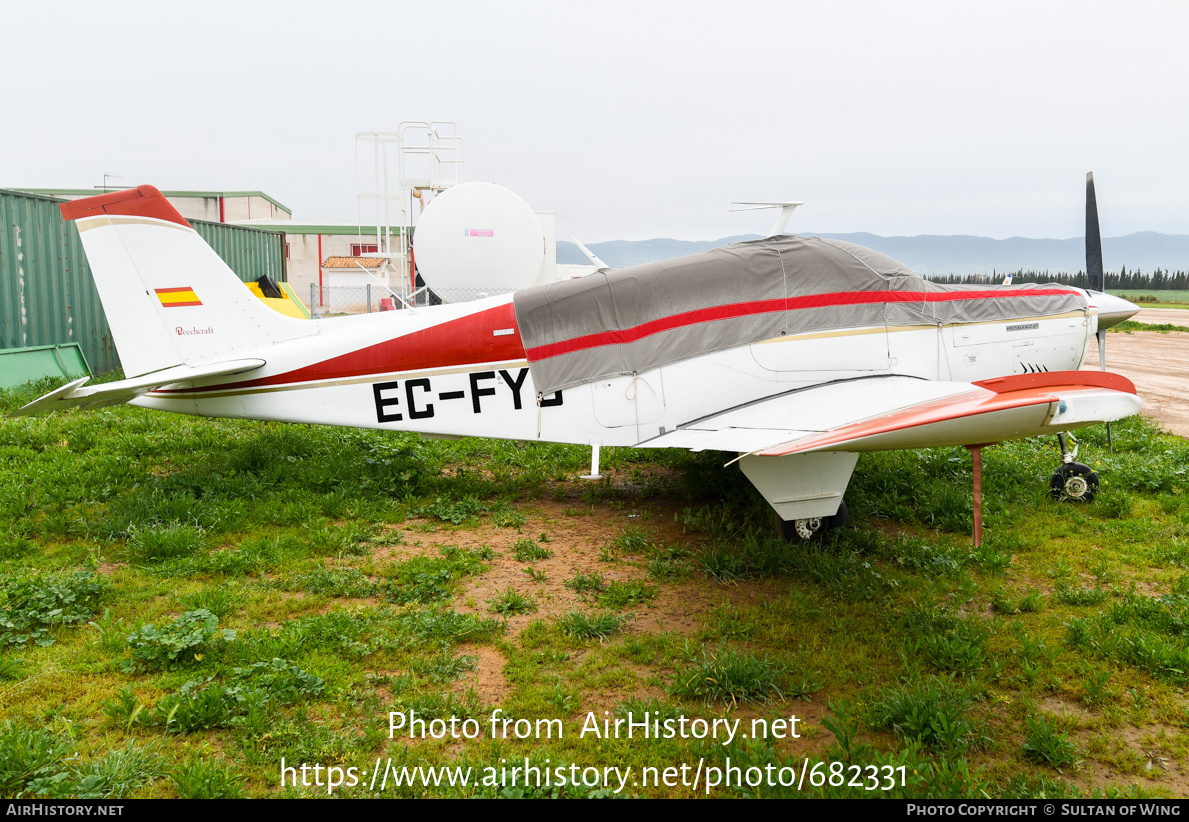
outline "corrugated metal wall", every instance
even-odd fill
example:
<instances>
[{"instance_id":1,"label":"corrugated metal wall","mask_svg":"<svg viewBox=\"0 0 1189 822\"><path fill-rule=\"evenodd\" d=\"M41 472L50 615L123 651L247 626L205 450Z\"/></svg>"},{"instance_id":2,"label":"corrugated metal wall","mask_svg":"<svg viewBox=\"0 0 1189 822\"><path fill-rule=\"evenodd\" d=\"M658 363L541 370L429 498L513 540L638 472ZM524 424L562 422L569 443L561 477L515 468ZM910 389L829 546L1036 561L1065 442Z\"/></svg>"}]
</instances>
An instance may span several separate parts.
<instances>
[{"instance_id":1,"label":"corrugated metal wall","mask_svg":"<svg viewBox=\"0 0 1189 822\"><path fill-rule=\"evenodd\" d=\"M0 348L16 348L78 341L94 373L105 373L121 366L75 225L62 219L58 206L61 200L0 189ZM284 237L282 233L225 224L191 221L195 229L228 264L241 280L252 281L265 274L284 281Z\"/></svg>"},{"instance_id":2,"label":"corrugated metal wall","mask_svg":"<svg viewBox=\"0 0 1189 822\"><path fill-rule=\"evenodd\" d=\"M119 368L119 360L75 226L64 221L58 209L59 201L52 198L0 191L0 348L15 348L77 341L93 371L101 373Z\"/></svg>"},{"instance_id":3,"label":"corrugated metal wall","mask_svg":"<svg viewBox=\"0 0 1189 822\"><path fill-rule=\"evenodd\" d=\"M265 274L277 281L285 281L284 233L228 224L189 220L196 231L219 255L244 282L253 282Z\"/></svg>"}]
</instances>

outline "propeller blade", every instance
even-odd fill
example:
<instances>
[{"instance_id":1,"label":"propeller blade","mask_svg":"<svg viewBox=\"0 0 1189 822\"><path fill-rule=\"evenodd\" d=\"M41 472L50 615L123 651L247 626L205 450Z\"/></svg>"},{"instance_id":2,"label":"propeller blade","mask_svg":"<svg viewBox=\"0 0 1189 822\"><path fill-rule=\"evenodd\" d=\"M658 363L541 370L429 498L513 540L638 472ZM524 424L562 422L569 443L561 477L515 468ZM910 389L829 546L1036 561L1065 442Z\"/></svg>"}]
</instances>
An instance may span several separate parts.
<instances>
[{"instance_id":1,"label":"propeller blade","mask_svg":"<svg viewBox=\"0 0 1189 822\"><path fill-rule=\"evenodd\" d=\"M1088 279L1088 289L1096 291L1105 291L1102 248L1093 176L1091 171L1087 174L1086 189L1086 223L1085 236L1086 258L1086 271Z\"/></svg>"},{"instance_id":2,"label":"propeller blade","mask_svg":"<svg viewBox=\"0 0 1189 822\"><path fill-rule=\"evenodd\" d=\"M1086 268L1089 290L1105 292L1105 282L1102 253L1102 249L1093 173L1088 171L1086 185L1086 227L1085 232ZM1099 348L1100 370L1105 371L1105 330L1100 320L1100 327L1097 334ZM1113 453L1113 445L1110 425L1108 421L1107 426L1108 452Z\"/></svg>"}]
</instances>

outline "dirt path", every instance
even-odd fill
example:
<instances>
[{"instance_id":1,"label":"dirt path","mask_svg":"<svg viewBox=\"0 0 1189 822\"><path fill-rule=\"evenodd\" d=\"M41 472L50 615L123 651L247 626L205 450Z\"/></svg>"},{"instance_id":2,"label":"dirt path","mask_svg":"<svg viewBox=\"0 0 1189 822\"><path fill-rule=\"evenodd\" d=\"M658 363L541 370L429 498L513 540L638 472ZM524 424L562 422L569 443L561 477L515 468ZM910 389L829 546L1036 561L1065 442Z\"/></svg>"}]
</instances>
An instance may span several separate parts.
<instances>
[{"instance_id":1,"label":"dirt path","mask_svg":"<svg viewBox=\"0 0 1189 822\"><path fill-rule=\"evenodd\" d=\"M1189 438L1189 327L1184 333L1176 332L1163 333L1146 331L1107 334L1106 357L1108 370L1121 374L1133 381L1144 404L1143 414L1160 421L1170 432ZM1146 309L1133 319L1151 323L1184 322L1189 326L1189 310ZM1099 366L1097 345L1092 343L1084 367L1097 370ZM1143 318L1148 313L1161 315L1160 319ZM1164 315L1175 315L1182 316L1171 320Z\"/></svg>"},{"instance_id":2,"label":"dirt path","mask_svg":"<svg viewBox=\"0 0 1189 822\"><path fill-rule=\"evenodd\" d=\"M1133 321L1150 324L1172 324L1185 326L1189 329L1189 309L1171 309L1143 308L1131 318ZM1108 354L1108 363L1110 358Z\"/></svg>"}]
</instances>

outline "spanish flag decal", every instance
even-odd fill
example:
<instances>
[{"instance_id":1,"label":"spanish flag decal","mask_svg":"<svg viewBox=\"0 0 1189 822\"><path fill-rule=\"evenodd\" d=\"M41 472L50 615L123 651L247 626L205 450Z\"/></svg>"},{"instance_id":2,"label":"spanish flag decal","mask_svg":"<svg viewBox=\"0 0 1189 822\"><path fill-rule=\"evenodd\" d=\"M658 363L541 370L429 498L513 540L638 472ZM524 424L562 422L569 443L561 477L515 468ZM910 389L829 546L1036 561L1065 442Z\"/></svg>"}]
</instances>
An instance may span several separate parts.
<instances>
[{"instance_id":1,"label":"spanish flag decal","mask_svg":"<svg viewBox=\"0 0 1189 822\"><path fill-rule=\"evenodd\" d=\"M174 288L154 289L163 307L169 308L173 307L198 306L203 305L191 287L178 287Z\"/></svg>"}]
</instances>

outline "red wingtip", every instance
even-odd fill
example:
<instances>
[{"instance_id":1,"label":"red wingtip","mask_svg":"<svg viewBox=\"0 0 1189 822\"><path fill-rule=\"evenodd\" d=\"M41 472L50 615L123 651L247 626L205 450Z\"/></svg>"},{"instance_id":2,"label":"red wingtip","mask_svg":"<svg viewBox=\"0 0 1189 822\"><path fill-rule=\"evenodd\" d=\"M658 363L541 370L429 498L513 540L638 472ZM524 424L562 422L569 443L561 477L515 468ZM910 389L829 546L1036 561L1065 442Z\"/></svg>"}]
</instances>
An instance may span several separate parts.
<instances>
[{"instance_id":1,"label":"red wingtip","mask_svg":"<svg viewBox=\"0 0 1189 822\"><path fill-rule=\"evenodd\" d=\"M188 223L155 187L143 184L135 189L108 193L93 197L62 203L60 208L63 218L68 221L92 216L109 215L141 216L163 220L190 227Z\"/></svg>"},{"instance_id":2,"label":"red wingtip","mask_svg":"<svg viewBox=\"0 0 1189 822\"><path fill-rule=\"evenodd\" d=\"M999 394L1032 388L1041 389L1075 385L1101 387L1133 394L1137 393L1134 384L1127 378L1115 373L1093 370L1046 372L1012 375L974 382L973 384Z\"/></svg>"}]
</instances>

